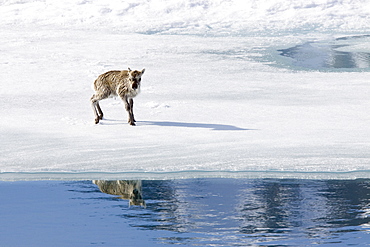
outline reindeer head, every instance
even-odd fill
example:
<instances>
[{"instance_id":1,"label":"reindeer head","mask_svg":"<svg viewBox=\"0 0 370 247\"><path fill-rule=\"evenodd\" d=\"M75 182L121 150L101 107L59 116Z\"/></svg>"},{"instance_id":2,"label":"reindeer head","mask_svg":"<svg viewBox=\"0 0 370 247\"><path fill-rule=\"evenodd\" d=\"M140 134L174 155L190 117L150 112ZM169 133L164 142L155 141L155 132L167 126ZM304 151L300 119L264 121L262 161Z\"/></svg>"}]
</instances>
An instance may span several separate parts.
<instances>
[{"instance_id":1,"label":"reindeer head","mask_svg":"<svg viewBox=\"0 0 370 247\"><path fill-rule=\"evenodd\" d=\"M129 206L135 205L136 206L143 206L145 209L146 205L146 204L143 198L142 199L142 195L141 192L137 189L135 188L132 192L131 196L130 194L129 202Z\"/></svg>"},{"instance_id":2,"label":"reindeer head","mask_svg":"<svg viewBox=\"0 0 370 247\"><path fill-rule=\"evenodd\" d=\"M128 69L128 79L130 83L133 90L136 90L140 88L141 78L142 75L145 71L145 69L141 70L143 71L131 70L129 67Z\"/></svg>"}]
</instances>

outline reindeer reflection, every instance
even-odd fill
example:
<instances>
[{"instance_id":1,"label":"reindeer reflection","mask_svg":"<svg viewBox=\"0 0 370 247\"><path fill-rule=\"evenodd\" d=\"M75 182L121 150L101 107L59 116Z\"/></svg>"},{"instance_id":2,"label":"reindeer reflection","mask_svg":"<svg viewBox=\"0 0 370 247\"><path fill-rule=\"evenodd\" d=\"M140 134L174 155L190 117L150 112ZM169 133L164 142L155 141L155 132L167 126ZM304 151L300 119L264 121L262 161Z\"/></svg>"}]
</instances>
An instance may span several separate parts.
<instances>
[{"instance_id":1,"label":"reindeer reflection","mask_svg":"<svg viewBox=\"0 0 370 247\"><path fill-rule=\"evenodd\" d=\"M129 201L129 206L133 205L146 207L145 201L143 200L142 195L142 182L139 180L116 180L112 181L104 180L93 180L93 183L96 184L103 193L114 195L119 195L121 199L128 199Z\"/></svg>"}]
</instances>

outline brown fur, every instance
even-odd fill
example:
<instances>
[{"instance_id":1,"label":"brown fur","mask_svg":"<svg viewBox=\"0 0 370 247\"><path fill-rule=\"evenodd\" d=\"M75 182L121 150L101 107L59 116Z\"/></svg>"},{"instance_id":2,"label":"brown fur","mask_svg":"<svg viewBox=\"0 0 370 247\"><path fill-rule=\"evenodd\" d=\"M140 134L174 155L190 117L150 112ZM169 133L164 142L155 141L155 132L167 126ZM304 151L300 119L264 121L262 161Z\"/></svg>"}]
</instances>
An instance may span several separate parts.
<instances>
[{"instance_id":1,"label":"brown fur","mask_svg":"<svg viewBox=\"0 0 370 247\"><path fill-rule=\"evenodd\" d=\"M103 117L103 113L99 105L99 101L113 96L118 96L122 99L125 104L126 112L127 110L129 117L127 122L131 125L135 125L135 120L133 112L133 98L140 93L140 89L141 81L141 77L145 70L139 71L135 70L133 71L129 68L128 70L116 71L110 71L103 74L98 77L94 82L93 86L95 93L91 98L91 102L92 106L95 116L95 123L97 124Z\"/></svg>"},{"instance_id":2,"label":"brown fur","mask_svg":"<svg viewBox=\"0 0 370 247\"><path fill-rule=\"evenodd\" d=\"M93 180L93 183L96 184L103 193L114 195L119 195L121 199L128 199L129 201L129 206L134 205L141 206L145 207L146 206L145 202L142 197L142 184L140 180L116 180L112 181L100 180Z\"/></svg>"}]
</instances>

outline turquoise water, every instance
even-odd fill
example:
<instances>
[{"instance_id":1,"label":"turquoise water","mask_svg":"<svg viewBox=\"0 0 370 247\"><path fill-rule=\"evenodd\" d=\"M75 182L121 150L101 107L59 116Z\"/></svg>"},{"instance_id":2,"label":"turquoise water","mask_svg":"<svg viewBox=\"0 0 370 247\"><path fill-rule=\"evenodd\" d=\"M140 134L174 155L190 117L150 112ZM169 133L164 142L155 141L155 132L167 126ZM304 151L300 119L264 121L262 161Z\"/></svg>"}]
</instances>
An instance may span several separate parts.
<instances>
[{"instance_id":1,"label":"turquoise water","mask_svg":"<svg viewBox=\"0 0 370 247\"><path fill-rule=\"evenodd\" d=\"M346 180L255 179L198 178L200 179L152 180L137 181L124 180L107 183L100 180L100 187L91 181L32 181L0 182L0 192L2 196L0 211L2 223L0 229L2 246L166 246L171 245L194 246L370 246L370 179ZM120 194L128 184L138 184L136 191L145 202L145 206L130 206L128 197ZM116 195L107 194L107 185Z\"/></svg>"}]
</instances>

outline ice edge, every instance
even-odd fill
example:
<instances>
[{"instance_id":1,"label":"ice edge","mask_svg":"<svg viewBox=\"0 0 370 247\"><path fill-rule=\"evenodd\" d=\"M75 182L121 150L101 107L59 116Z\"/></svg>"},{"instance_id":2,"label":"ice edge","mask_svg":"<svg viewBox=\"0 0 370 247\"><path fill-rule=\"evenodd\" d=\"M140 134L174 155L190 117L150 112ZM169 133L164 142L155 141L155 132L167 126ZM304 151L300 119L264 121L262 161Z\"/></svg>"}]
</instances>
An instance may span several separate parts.
<instances>
[{"instance_id":1,"label":"ice edge","mask_svg":"<svg viewBox=\"0 0 370 247\"><path fill-rule=\"evenodd\" d=\"M0 172L0 181L22 181L45 180L92 180L96 179L107 180L160 180L177 179L200 178L248 178L252 179L259 178L298 179L370 179L370 170L342 171L319 171L315 172L303 171L214 171L192 170L188 170L184 171L160 172Z\"/></svg>"}]
</instances>

